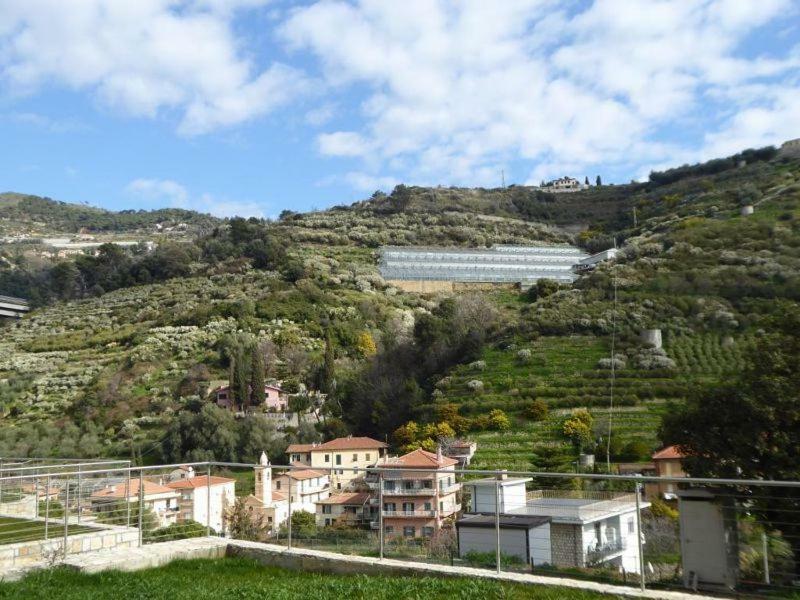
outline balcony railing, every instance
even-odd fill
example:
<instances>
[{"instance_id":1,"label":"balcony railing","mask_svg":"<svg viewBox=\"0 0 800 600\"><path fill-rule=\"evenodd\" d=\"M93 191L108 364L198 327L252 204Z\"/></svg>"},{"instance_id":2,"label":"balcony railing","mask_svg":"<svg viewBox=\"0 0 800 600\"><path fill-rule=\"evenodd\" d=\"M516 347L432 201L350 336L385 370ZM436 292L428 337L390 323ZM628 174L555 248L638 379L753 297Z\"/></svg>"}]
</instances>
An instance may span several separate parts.
<instances>
[{"instance_id":1,"label":"balcony railing","mask_svg":"<svg viewBox=\"0 0 800 600\"><path fill-rule=\"evenodd\" d=\"M441 494L448 494L456 492L462 490L462 485L459 483L455 483L453 484L440 487L439 492Z\"/></svg>"},{"instance_id":2,"label":"balcony railing","mask_svg":"<svg viewBox=\"0 0 800 600\"><path fill-rule=\"evenodd\" d=\"M436 516L437 512L436 510L393 510L395 511L383 510L383 517L397 517L420 518L432 518Z\"/></svg>"},{"instance_id":3,"label":"balcony railing","mask_svg":"<svg viewBox=\"0 0 800 600\"><path fill-rule=\"evenodd\" d=\"M626 543L625 539L617 539L600 545L590 546L586 552L586 562L591 565L601 562L611 556L625 550L626 548Z\"/></svg>"},{"instance_id":4,"label":"balcony railing","mask_svg":"<svg viewBox=\"0 0 800 600\"><path fill-rule=\"evenodd\" d=\"M383 489L383 495L385 496L389 495L394 496L432 496L436 494L436 488L432 487L426 488L422 487L406 488L402 488Z\"/></svg>"}]
</instances>

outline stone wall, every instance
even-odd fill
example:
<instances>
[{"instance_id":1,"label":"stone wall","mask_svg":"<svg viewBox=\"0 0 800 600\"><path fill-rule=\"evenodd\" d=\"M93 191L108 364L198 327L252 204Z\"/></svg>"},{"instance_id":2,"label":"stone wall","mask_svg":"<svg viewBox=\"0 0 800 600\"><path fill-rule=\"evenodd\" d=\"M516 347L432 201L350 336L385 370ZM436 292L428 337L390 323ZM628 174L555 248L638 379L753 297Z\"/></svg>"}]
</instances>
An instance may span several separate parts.
<instances>
[{"instance_id":1,"label":"stone wall","mask_svg":"<svg viewBox=\"0 0 800 600\"><path fill-rule=\"evenodd\" d=\"M95 531L69 536L67 540L67 554L71 555L96 550L118 548L132 548L138 546L138 529L133 528L110 526L105 526ZM49 555L63 553L64 541L63 535L59 536L56 525L56 531L54 536L47 540L39 540L0 545L0 571L48 560ZM63 525L61 531L63 533Z\"/></svg>"},{"instance_id":2,"label":"stone wall","mask_svg":"<svg viewBox=\"0 0 800 600\"><path fill-rule=\"evenodd\" d=\"M584 567L582 547L582 539L580 527L575 525L552 523L550 529L552 558L554 566L563 567Z\"/></svg>"}]
</instances>

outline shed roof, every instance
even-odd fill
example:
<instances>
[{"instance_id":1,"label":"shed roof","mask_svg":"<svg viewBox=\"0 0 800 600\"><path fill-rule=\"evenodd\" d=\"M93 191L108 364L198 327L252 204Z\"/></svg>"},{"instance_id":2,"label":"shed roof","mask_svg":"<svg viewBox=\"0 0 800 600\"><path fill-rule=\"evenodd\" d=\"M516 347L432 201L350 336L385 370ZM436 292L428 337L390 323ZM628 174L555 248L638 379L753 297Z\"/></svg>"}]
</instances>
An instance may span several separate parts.
<instances>
[{"instance_id":1,"label":"shed roof","mask_svg":"<svg viewBox=\"0 0 800 600\"><path fill-rule=\"evenodd\" d=\"M547 516L517 515L512 515L504 514L499 517L501 528L522 529L532 529L551 522L551 518ZM465 527L488 528L496 528L496 517L491 515L481 515L477 514L466 516L456 522L457 528Z\"/></svg>"}]
</instances>

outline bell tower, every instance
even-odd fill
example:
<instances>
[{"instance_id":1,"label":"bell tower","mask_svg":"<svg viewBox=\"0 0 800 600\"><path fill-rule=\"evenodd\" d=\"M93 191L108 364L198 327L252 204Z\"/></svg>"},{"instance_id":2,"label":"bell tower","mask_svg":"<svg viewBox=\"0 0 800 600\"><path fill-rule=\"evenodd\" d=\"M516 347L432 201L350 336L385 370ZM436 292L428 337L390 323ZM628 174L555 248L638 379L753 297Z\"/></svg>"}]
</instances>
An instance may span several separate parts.
<instances>
[{"instance_id":1,"label":"bell tower","mask_svg":"<svg viewBox=\"0 0 800 600\"><path fill-rule=\"evenodd\" d=\"M266 453L262 451L258 466L254 466L255 476L255 497L265 505L272 504L272 498L271 466Z\"/></svg>"}]
</instances>

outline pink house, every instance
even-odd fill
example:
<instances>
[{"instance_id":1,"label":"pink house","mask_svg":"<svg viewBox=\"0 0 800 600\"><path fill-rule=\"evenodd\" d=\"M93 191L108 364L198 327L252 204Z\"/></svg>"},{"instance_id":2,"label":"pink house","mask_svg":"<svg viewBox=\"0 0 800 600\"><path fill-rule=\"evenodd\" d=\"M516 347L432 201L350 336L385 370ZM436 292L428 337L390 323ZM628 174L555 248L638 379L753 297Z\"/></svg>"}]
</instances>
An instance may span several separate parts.
<instances>
[{"instance_id":1,"label":"pink house","mask_svg":"<svg viewBox=\"0 0 800 600\"><path fill-rule=\"evenodd\" d=\"M265 401L262 406L264 410L275 412L282 412L287 410L288 404L288 394L279 387L275 385L265 385ZM213 391L212 395L218 406L229 409L232 408L230 386L223 386ZM241 405L235 408L241 409Z\"/></svg>"}]
</instances>

